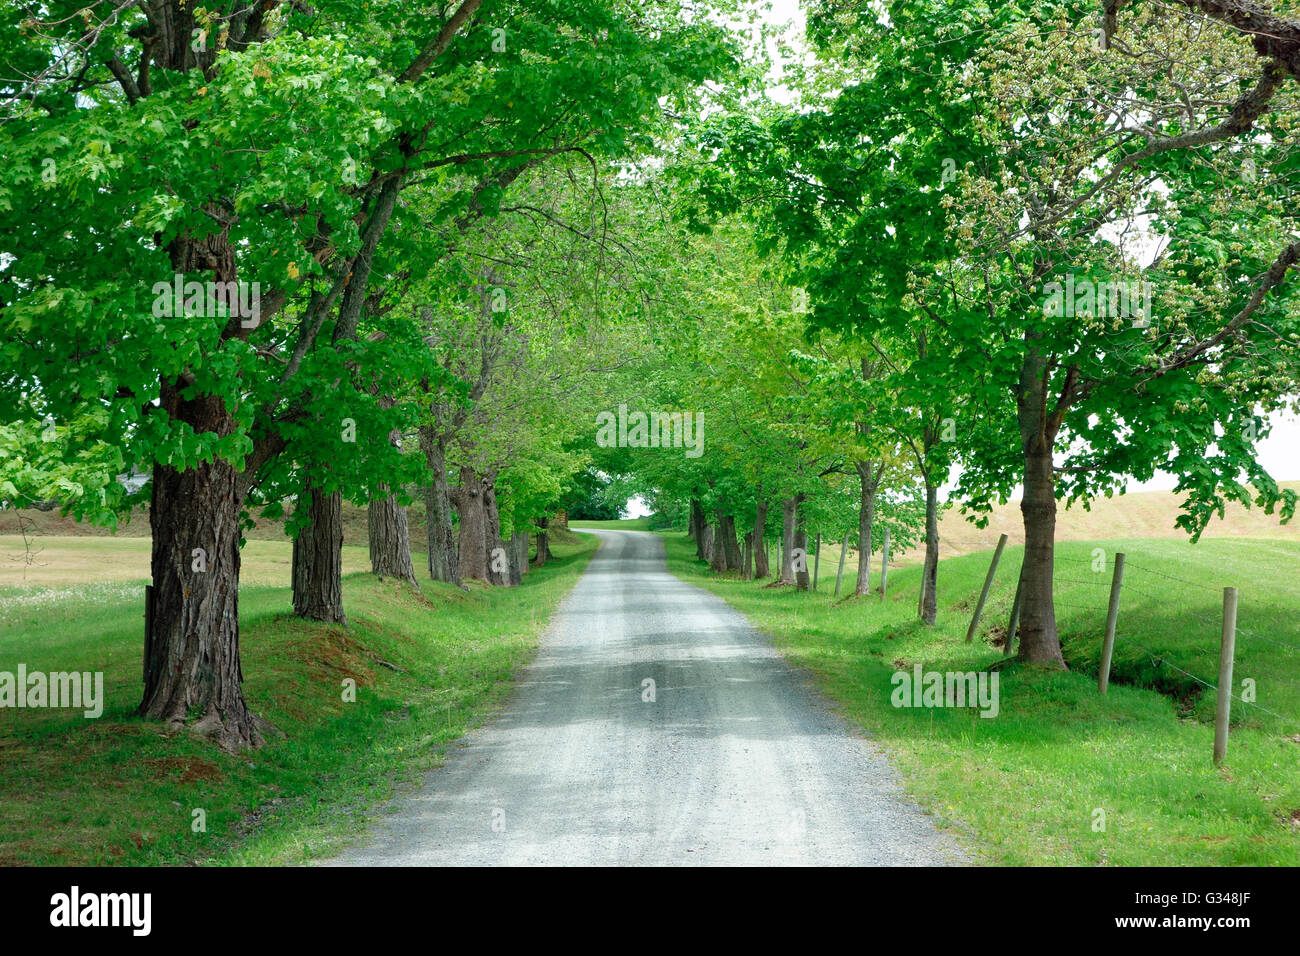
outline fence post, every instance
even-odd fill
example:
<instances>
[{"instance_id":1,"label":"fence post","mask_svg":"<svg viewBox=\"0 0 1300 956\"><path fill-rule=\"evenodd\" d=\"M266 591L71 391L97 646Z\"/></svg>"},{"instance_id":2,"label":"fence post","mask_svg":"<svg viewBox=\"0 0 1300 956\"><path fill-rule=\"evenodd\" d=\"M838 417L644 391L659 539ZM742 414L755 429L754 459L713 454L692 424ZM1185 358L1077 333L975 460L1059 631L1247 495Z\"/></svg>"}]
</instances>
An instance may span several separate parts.
<instances>
[{"instance_id":1,"label":"fence post","mask_svg":"<svg viewBox=\"0 0 1300 956\"><path fill-rule=\"evenodd\" d=\"M975 610L965 638L966 642L972 642L980 618L988 596L1001 555L1008 539L1008 535L1004 532L999 539Z\"/></svg>"},{"instance_id":2,"label":"fence post","mask_svg":"<svg viewBox=\"0 0 1300 956\"><path fill-rule=\"evenodd\" d=\"M1098 681L1099 693L1107 694L1120 600L1125 557L1124 553L1115 553L1114 558L1114 565Z\"/></svg>"},{"instance_id":3,"label":"fence post","mask_svg":"<svg viewBox=\"0 0 1300 956\"><path fill-rule=\"evenodd\" d=\"M1220 765L1226 754L1232 689L1238 593L1236 587L1225 587L1224 592L1220 659L1216 706L1214 753L1214 764Z\"/></svg>"},{"instance_id":4,"label":"fence post","mask_svg":"<svg viewBox=\"0 0 1300 956\"><path fill-rule=\"evenodd\" d=\"M814 568L812 586L812 590L816 592L818 585L820 557L821 533L818 533L816 537L814 563Z\"/></svg>"},{"instance_id":5,"label":"fence post","mask_svg":"<svg viewBox=\"0 0 1300 956\"><path fill-rule=\"evenodd\" d=\"M842 579L844 571L847 552L849 545L850 536L847 532L843 541L840 559L839 558L834 595L837 598L840 594Z\"/></svg>"},{"instance_id":6,"label":"fence post","mask_svg":"<svg viewBox=\"0 0 1300 956\"><path fill-rule=\"evenodd\" d=\"M883 531L882 552L881 583L881 591L882 601L885 599L887 591L887 569L889 557L889 530L886 526Z\"/></svg>"},{"instance_id":7,"label":"fence post","mask_svg":"<svg viewBox=\"0 0 1300 956\"><path fill-rule=\"evenodd\" d=\"M1021 581L1018 574L1017 586L1007 630L1004 651L1008 657L1012 654L1017 635L1022 603Z\"/></svg>"}]
</instances>

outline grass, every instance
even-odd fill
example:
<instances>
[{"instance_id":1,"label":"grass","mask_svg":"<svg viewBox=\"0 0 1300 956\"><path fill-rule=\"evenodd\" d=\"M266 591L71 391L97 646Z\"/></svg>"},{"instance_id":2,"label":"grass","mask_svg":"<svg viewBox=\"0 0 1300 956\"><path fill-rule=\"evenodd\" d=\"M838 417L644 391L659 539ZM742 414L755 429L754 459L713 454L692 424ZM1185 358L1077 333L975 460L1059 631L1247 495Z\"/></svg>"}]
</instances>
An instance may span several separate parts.
<instances>
[{"instance_id":1,"label":"grass","mask_svg":"<svg viewBox=\"0 0 1300 956\"><path fill-rule=\"evenodd\" d=\"M569 522L570 527L577 528L626 530L651 530L651 518L647 516L634 519L600 520L573 520Z\"/></svg>"},{"instance_id":2,"label":"grass","mask_svg":"<svg viewBox=\"0 0 1300 956\"><path fill-rule=\"evenodd\" d=\"M145 582L149 579L151 540L146 537L113 537L49 535L33 539L30 552L26 550L21 536L0 535L0 589L58 587L71 584ZM287 588L291 585L291 544L283 537L279 540L248 540L241 553L241 585ZM343 574L362 572L371 568L368 547L349 544L342 548Z\"/></svg>"},{"instance_id":3,"label":"grass","mask_svg":"<svg viewBox=\"0 0 1300 956\"><path fill-rule=\"evenodd\" d=\"M1058 548L1058 610L1070 672L1049 673L1012 664L999 666L1000 714L991 719L953 708L905 709L891 706L891 675L919 663L928 671L986 670L1005 658L1001 651L1021 550L1007 548L976 641L964 643L965 632L991 552L946 559L940 565L938 626L928 629L915 621L919 568L890 570L888 595L833 601L833 563L815 594L712 575L694 556L694 544L678 531L664 535L672 572L721 596L772 637L785 656L808 669L844 714L885 746L903 772L910 792L987 863L1017 865L1298 865L1300 856L1300 587L1278 569L1297 565L1300 542L1241 538L1215 541L1135 540L1066 543ZM1258 703L1288 718L1283 721L1235 701L1228 757L1222 770L1211 764L1213 693L1168 666L1172 663L1212 684L1216 681L1221 591L1226 584L1242 588L1236 678L1255 677ZM1129 560L1110 692L1098 695L1095 668L1104 622L1112 550L1124 550ZM1094 548L1101 547L1108 562L1104 571L1093 571ZM1169 663L1158 665L1135 647L1138 642Z\"/></svg>"},{"instance_id":4,"label":"grass","mask_svg":"<svg viewBox=\"0 0 1300 956\"><path fill-rule=\"evenodd\" d=\"M299 864L335 852L364 827L365 812L439 762L447 745L481 722L510 692L516 673L529 657L552 610L574 583L598 544L591 536L558 534L551 541L557 559L528 573L521 588L460 590L424 581L421 594L395 582L356 572L343 578L349 629L298 621L288 614L289 591L274 581L289 553L288 543L266 542L267 554L253 554L240 594L241 639L246 695L252 708L287 734L256 751L231 756L188 734L170 736L132 715L139 701L143 581L102 580L68 586L0 587L0 670L103 670L107 702L101 719L85 720L78 711L5 709L0 737L0 865ZM87 537L80 548L58 545L78 563L63 570L75 577L79 564L112 561L128 541ZM343 680L356 680L356 703L343 702ZM204 811L206 832L195 832L195 809Z\"/></svg>"}]
</instances>

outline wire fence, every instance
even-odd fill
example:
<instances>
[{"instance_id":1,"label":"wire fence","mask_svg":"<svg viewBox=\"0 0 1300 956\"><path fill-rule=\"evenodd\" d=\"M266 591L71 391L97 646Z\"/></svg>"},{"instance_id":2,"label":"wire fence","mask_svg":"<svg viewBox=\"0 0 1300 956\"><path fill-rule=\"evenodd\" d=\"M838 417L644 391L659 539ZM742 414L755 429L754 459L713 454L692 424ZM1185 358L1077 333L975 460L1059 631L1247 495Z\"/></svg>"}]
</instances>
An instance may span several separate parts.
<instances>
[{"instance_id":1,"label":"wire fence","mask_svg":"<svg viewBox=\"0 0 1300 956\"><path fill-rule=\"evenodd\" d=\"M1188 619L1190 628L1176 646L1156 651L1133 637L1141 631L1116 628L1112 636L1115 654L1138 653L1159 671L1168 670L1217 695L1222 635L1225 625L1223 616L1214 617L1211 609L1223 607L1225 589L1158 568L1125 552L1122 580L1118 588L1119 620L1135 611L1148 612L1157 608L1166 617L1172 612L1178 620ZM1113 575L1115 553L1096 550L1091 558L1057 553L1053 562L1053 604L1068 625L1085 615L1094 616L1099 625L1106 623L1112 593L1116 586ZM1231 626L1235 659L1257 657L1263 653L1271 664L1280 656L1300 655L1300 642L1234 622ZM1238 705L1268 716L1290 728L1300 729L1300 719L1262 705L1228 687L1227 696ZM1271 669L1266 676L1275 681L1290 679L1300 684L1300 662L1290 672ZM1300 601L1300 589L1277 587L1270 581L1268 587L1269 595ZM1214 680L1192 671L1199 669L1192 661L1203 657L1215 670ZM1213 644L1200 644L1186 639L1203 631L1215 637ZM1279 608L1273 613L1283 615L1289 611ZM1007 635L1008 647L1017 635ZM1299 623L1293 616L1288 623Z\"/></svg>"}]
</instances>

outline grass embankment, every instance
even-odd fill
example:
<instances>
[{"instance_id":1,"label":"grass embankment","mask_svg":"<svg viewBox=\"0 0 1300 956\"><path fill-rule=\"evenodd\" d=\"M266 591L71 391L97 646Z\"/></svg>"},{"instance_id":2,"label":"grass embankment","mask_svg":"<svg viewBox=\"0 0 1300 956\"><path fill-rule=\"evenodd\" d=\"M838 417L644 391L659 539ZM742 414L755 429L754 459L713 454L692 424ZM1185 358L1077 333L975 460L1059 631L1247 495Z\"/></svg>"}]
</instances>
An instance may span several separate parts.
<instances>
[{"instance_id":1,"label":"grass embankment","mask_svg":"<svg viewBox=\"0 0 1300 956\"><path fill-rule=\"evenodd\" d=\"M904 773L909 791L989 863L1007 864L1128 865L1300 865L1300 584L1279 569L1296 567L1300 542L1241 538L1192 544L1172 539L1060 544L1057 573L1058 613L1070 672L1046 673L1012 664L1000 667L1000 712L995 719L952 708L907 709L891 706L892 674L920 662L926 671L970 671L988 668L1004 658L1001 648L1023 549L1007 547L976 641L966 644L965 633L991 552L943 560L939 576L940 612L937 627L925 628L915 620L920 569L890 570L888 594L837 602L832 597L834 565L822 560L821 592L813 594L714 576L694 557L694 544L679 531L665 534L670 570L724 598L774 639L785 656L809 669L846 715L886 746ZM1256 680L1256 703L1286 717L1285 721L1235 701L1228 759L1221 770L1212 765L1214 692L1174 668L1216 683L1222 587L1229 585L1242 589L1235 685L1241 695L1244 677ZM1110 692L1099 696L1095 670L1105 619L1112 550L1129 556ZM1094 547L1105 550L1105 570L1093 571Z\"/></svg>"},{"instance_id":2,"label":"grass embankment","mask_svg":"<svg viewBox=\"0 0 1300 956\"><path fill-rule=\"evenodd\" d=\"M591 535L561 535L551 543L557 559L528 573L519 589L472 588L469 592L422 581L423 594L363 572L343 578L349 629L300 622L287 613L290 591L267 583L289 559L289 544L250 542L240 594L241 642L246 695L252 709L288 734L259 750L231 756L188 734L169 736L132 715L140 696L143 581L109 581L64 587L0 587L0 671L103 670L106 702L102 718L88 721L77 710L0 710L0 864L295 864L332 851L364 825L364 811L393 795L395 786L436 765L448 744L478 724L504 699L560 598L570 589L598 544ZM44 573L77 576L87 568L120 561L134 543L116 539L52 540ZM356 703L343 702L344 680L356 681ZM194 832L195 809L206 814L206 832Z\"/></svg>"}]
</instances>

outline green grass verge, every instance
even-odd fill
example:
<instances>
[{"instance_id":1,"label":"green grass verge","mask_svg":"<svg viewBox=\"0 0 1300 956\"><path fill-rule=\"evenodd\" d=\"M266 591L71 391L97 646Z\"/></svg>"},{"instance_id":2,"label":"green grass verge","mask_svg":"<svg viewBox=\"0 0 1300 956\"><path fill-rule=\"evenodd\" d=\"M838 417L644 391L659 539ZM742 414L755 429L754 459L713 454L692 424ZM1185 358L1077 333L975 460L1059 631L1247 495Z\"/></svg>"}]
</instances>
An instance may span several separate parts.
<instances>
[{"instance_id":1,"label":"green grass verge","mask_svg":"<svg viewBox=\"0 0 1300 956\"><path fill-rule=\"evenodd\" d=\"M965 629L989 563L990 553L948 559L939 566L939 624L929 629L915 621L920 569L890 570L888 594L835 602L833 569L822 563L821 591L812 594L716 576L694 557L694 543L674 531L664 535L670 571L726 599L773 639L786 657L808 669L845 715L884 745L905 775L907 790L986 862L1015 865L1300 865L1300 587L1278 569L1297 566L1300 544L1272 540L1236 539L1192 544L1169 540L1082 542L1058 546L1058 610L1070 672L1048 673L1012 664L999 667L1000 713L995 719L952 708L907 709L891 706L892 674L920 662L927 671L971 671L997 664L1022 553L1007 549L976 641L964 643ZM1253 676L1258 704L1284 716L1284 721L1235 701L1228 757L1221 770L1212 765L1214 695L1170 665L1215 683L1222 586L1241 587L1236 683ZM1126 551L1129 562L1111 688L1105 698L1097 692L1095 667L1105 620L1112 550ZM1093 571L1096 547L1105 553L1105 570ZM1138 642L1166 663L1157 664L1135 647Z\"/></svg>"},{"instance_id":2,"label":"green grass verge","mask_svg":"<svg viewBox=\"0 0 1300 956\"><path fill-rule=\"evenodd\" d=\"M422 592L363 573L343 578L349 629L302 622L285 613L291 597L284 587L243 587L240 596L242 658L249 706L287 734L258 750L231 756L188 734L171 736L132 715L139 701L143 584L103 583L61 588L8 588L0 591L0 670L103 670L106 702L102 718L87 721L79 712L5 708L0 719L0 865L296 864L335 852L366 825L366 812L440 761L447 745L481 722L510 692L516 672L527 662L554 607L575 582L599 543L590 535L562 535L552 543L557 559L528 573L521 588L460 590L423 581ZM356 703L343 702L343 681L357 684ZM195 809L204 811L207 832L195 832Z\"/></svg>"}]
</instances>

